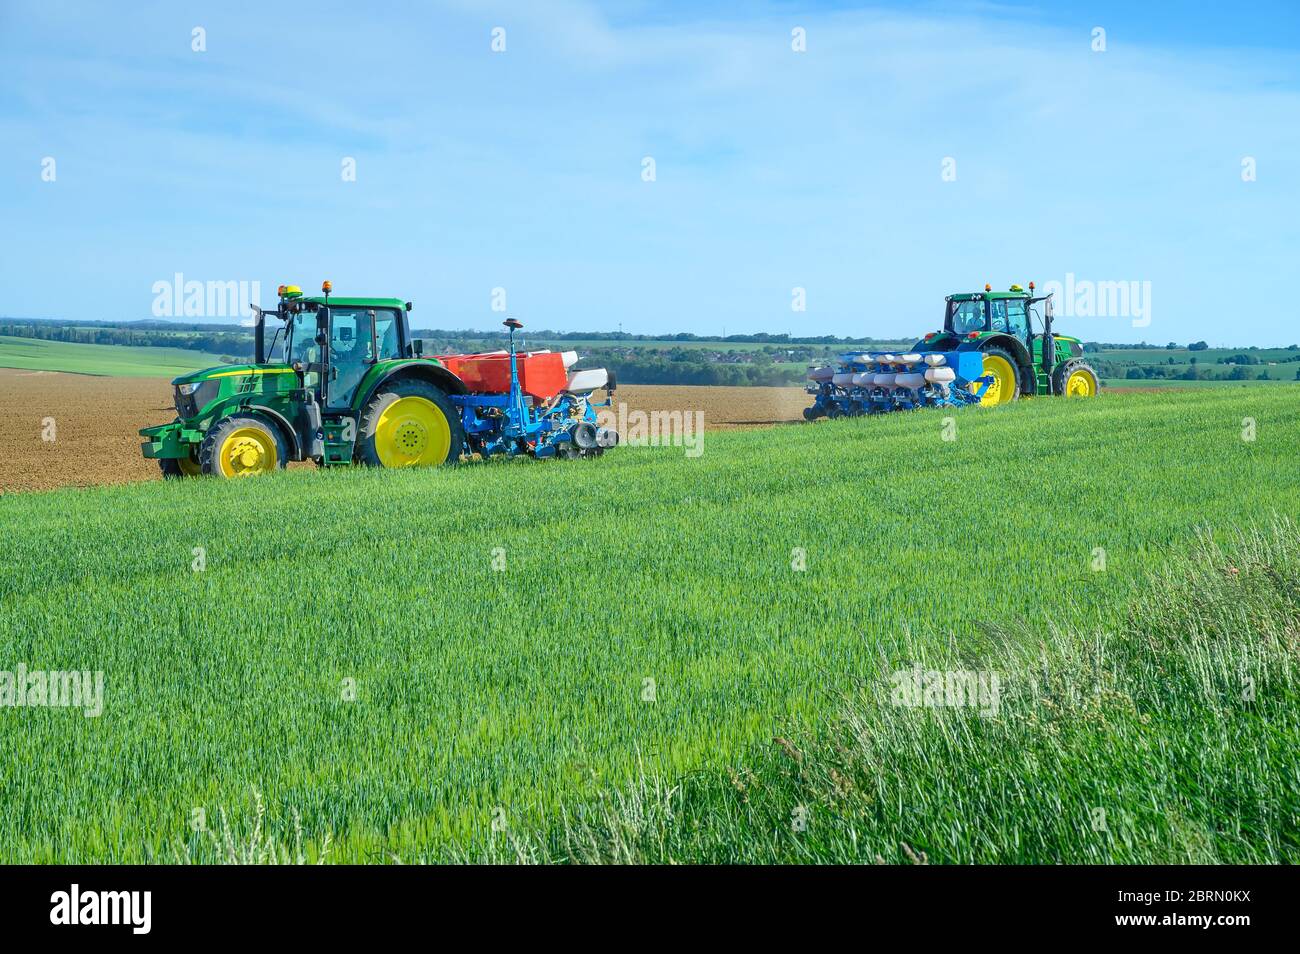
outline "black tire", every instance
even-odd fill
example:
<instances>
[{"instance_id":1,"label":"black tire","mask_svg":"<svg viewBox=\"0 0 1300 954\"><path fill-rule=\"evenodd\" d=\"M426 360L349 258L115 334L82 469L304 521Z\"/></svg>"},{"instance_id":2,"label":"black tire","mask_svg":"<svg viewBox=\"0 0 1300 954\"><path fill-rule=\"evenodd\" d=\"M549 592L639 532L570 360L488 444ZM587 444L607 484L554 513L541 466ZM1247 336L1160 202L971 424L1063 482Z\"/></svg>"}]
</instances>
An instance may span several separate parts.
<instances>
[{"instance_id":1,"label":"black tire","mask_svg":"<svg viewBox=\"0 0 1300 954\"><path fill-rule=\"evenodd\" d=\"M275 458L272 469L284 470L288 456L286 441L278 426L261 417L239 415L224 418L210 429L201 443L198 458L201 471L204 475L222 477L238 476L225 473L221 465L222 446L233 432L243 429L254 429L266 435L268 445L274 448Z\"/></svg>"},{"instance_id":2,"label":"black tire","mask_svg":"<svg viewBox=\"0 0 1300 954\"><path fill-rule=\"evenodd\" d=\"M1026 372L1020 365L1012 353L1000 347L992 346L980 350L982 354L998 356L1005 360L1012 369L1015 382L1015 390L1010 398L998 403L1009 403L1017 400L1025 390L1025 382Z\"/></svg>"},{"instance_id":3,"label":"black tire","mask_svg":"<svg viewBox=\"0 0 1300 954\"><path fill-rule=\"evenodd\" d=\"M158 462L164 479L184 479L201 474L200 464L195 456L191 454L186 463L188 467L178 458L159 458Z\"/></svg>"},{"instance_id":4,"label":"black tire","mask_svg":"<svg viewBox=\"0 0 1300 954\"><path fill-rule=\"evenodd\" d=\"M1082 359L1071 359L1059 364L1054 370L1052 376L1052 394L1059 396L1065 396L1066 381L1077 371L1085 371L1092 378L1092 395L1099 394L1101 389L1100 380L1094 368Z\"/></svg>"},{"instance_id":5,"label":"black tire","mask_svg":"<svg viewBox=\"0 0 1300 954\"><path fill-rule=\"evenodd\" d=\"M446 418L450 433L450 440L447 454L444 460L432 462L430 467L457 462L462 454L465 442L465 436L459 413L442 390L427 382L415 379L405 379L385 385L370 398L361 414L355 457L358 463L374 467L384 467L377 450L375 441L376 431L383 412L398 399L408 397L424 398L433 404Z\"/></svg>"}]
</instances>

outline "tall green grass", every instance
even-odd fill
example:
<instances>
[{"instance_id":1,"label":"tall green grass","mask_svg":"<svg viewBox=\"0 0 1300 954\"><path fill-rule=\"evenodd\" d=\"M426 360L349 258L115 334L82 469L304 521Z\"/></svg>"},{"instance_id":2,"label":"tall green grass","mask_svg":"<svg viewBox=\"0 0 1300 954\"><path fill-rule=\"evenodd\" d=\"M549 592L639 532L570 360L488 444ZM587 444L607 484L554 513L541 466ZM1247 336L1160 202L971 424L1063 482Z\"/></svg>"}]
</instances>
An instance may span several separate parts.
<instances>
[{"instance_id":1,"label":"tall green grass","mask_svg":"<svg viewBox=\"0 0 1300 954\"><path fill-rule=\"evenodd\" d=\"M1162 395L1106 395L1093 402L1041 400L955 414L956 440L944 441L943 415L923 413L708 435L702 458L669 448L622 448L600 460L565 463L498 462L430 472L298 472L231 484L197 480L0 498L0 667L104 669L105 714L93 720L65 710L0 709L0 860L17 861L201 860L211 834L192 830L198 808L211 826L260 792L270 818L299 817L310 860L331 835L331 861L476 857L511 836L548 832L604 792L634 793L637 782L740 770L776 734L796 741L825 723L866 680L920 652L988 654L991 629L1043 639L1045 619L1069 633L1117 633L1148 574L1191 550L1199 527L1219 532L1300 511L1295 387ZM987 840L1006 823L972 821L958 806L994 804L985 788L1014 796L1016 779L970 779L970 802L952 802L956 780L923 801L935 814L907 843L937 859L956 838L977 839L951 857L988 857L1011 850ZM1238 797L1254 798L1257 759L1246 753L1215 777L1239 776ZM1113 832L1134 801L1108 801L1097 786ZM1016 857L1052 860L1043 841L1025 843ZM1059 766L1045 756L1024 778L1048 780ZM194 547L204 547L206 569L194 571ZM806 570L792 569L796 547L806 551ZM1241 439L1245 417L1254 419L1254 441Z\"/></svg>"},{"instance_id":2,"label":"tall green grass","mask_svg":"<svg viewBox=\"0 0 1300 954\"><path fill-rule=\"evenodd\" d=\"M814 734L775 741L738 768L666 780L643 775L632 785L576 806L546 832L505 833L468 859L503 861L777 863L1293 863L1300 859L1300 529L1287 521L1260 529L1202 538L1192 552L1155 572L1116 630L1064 629L1047 620L992 629L981 645L954 648L907 637L880 654L880 667L844 698L837 717ZM1002 674L1003 692L996 716L970 708L898 706L891 671L907 659L940 671L979 667Z\"/></svg>"}]
</instances>

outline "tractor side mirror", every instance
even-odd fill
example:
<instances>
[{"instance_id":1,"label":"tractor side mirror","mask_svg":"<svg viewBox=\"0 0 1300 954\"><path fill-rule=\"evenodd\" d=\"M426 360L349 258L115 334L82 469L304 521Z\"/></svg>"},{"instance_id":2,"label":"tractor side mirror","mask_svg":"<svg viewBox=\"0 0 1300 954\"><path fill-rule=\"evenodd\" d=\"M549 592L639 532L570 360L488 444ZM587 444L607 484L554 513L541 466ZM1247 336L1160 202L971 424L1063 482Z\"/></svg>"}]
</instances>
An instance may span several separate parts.
<instances>
[{"instance_id":1,"label":"tractor side mirror","mask_svg":"<svg viewBox=\"0 0 1300 954\"><path fill-rule=\"evenodd\" d=\"M423 340L419 338L413 339L414 354L418 357L422 357L424 352L423 347Z\"/></svg>"}]
</instances>

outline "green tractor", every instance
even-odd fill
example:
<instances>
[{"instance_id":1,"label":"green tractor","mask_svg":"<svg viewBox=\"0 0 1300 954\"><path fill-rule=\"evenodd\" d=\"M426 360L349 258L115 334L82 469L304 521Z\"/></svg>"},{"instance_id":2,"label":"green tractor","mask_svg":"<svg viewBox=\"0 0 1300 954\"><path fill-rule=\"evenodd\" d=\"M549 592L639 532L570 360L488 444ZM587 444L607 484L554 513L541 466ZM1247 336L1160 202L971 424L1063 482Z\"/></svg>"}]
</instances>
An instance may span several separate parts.
<instances>
[{"instance_id":1,"label":"green tractor","mask_svg":"<svg viewBox=\"0 0 1300 954\"><path fill-rule=\"evenodd\" d=\"M419 358L406 318L411 304L388 298L330 298L331 283L325 282L320 297L305 297L297 286L280 286L278 308L269 311L253 305L255 363L209 368L173 380L177 419L169 424L141 429L143 456L158 460L164 476L245 476L283 468L288 461L314 460L323 465L350 463L358 456L371 463L441 463L450 457L460 418L446 395L464 391L463 383L436 362ZM267 317L283 322L267 339ZM378 428L382 411L389 411L386 429Z\"/></svg>"},{"instance_id":2,"label":"green tractor","mask_svg":"<svg viewBox=\"0 0 1300 954\"><path fill-rule=\"evenodd\" d=\"M141 429L143 456L158 460L164 476L240 477L278 470L290 461L313 461L320 467L357 464L391 468L451 464L467 454L573 458L598 456L619 442L617 432L599 425L596 409L610 404L615 378L603 369L577 370L577 352L516 352L515 334L523 324L508 318L509 349L477 355L424 356L421 342L411 338L408 319L411 303L392 298L331 298L331 283L324 282L321 297L305 297L297 286L280 286L278 307L269 311L254 305L254 363L210 368L173 379L177 417L172 423ZM592 391L602 388L608 393L604 404L592 401ZM281 321L267 341L267 317Z\"/></svg>"},{"instance_id":3,"label":"green tractor","mask_svg":"<svg viewBox=\"0 0 1300 954\"><path fill-rule=\"evenodd\" d=\"M1100 383L1094 370L1082 360L1083 346L1078 339L1053 333L1051 296L1034 297L1032 281L1027 292L1015 284L1006 292L964 293L947 296L943 331L929 333L906 354L879 352L852 352L841 355L836 365L809 368L807 392L814 396L814 403L803 411L805 419L832 418L923 408L1005 404L1023 395L1096 396ZM1037 313L1033 306L1042 302L1041 332L1034 333L1031 320Z\"/></svg>"},{"instance_id":4,"label":"green tractor","mask_svg":"<svg viewBox=\"0 0 1300 954\"><path fill-rule=\"evenodd\" d=\"M980 352L986 387L978 394L981 405L996 405L1011 402L1023 395L1047 395L1089 397L1098 395L1101 383L1094 369L1083 360L1083 347L1080 339L1053 333L1052 295L1034 297L1034 283L1030 281L1028 291L1015 284L1006 292L993 292L988 284L983 293L964 293L947 296L943 331L929 333L913 348L917 352ZM1034 332L1031 319L1042 302L1041 332Z\"/></svg>"}]
</instances>

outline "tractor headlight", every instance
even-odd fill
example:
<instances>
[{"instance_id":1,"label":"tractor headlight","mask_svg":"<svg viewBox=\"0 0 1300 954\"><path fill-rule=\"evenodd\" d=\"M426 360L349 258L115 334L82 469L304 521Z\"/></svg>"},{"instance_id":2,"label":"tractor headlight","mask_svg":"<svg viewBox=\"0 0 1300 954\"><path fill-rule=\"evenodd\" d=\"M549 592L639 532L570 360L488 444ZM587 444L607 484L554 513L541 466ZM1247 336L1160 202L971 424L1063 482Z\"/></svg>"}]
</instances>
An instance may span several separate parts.
<instances>
[{"instance_id":1,"label":"tractor headlight","mask_svg":"<svg viewBox=\"0 0 1300 954\"><path fill-rule=\"evenodd\" d=\"M178 415L184 420L192 419L199 409L199 401L203 398L205 393L203 386L207 381L175 385L174 402ZM208 394L209 399L214 395Z\"/></svg>"}]
</instances>

